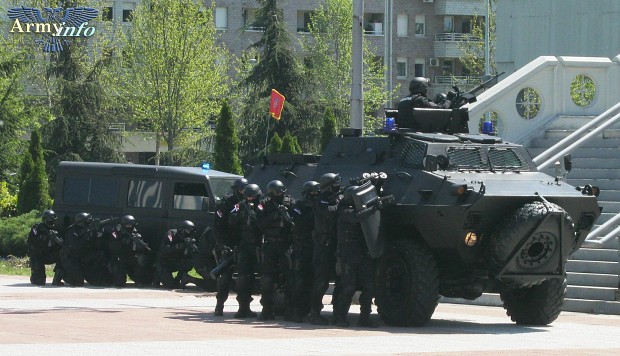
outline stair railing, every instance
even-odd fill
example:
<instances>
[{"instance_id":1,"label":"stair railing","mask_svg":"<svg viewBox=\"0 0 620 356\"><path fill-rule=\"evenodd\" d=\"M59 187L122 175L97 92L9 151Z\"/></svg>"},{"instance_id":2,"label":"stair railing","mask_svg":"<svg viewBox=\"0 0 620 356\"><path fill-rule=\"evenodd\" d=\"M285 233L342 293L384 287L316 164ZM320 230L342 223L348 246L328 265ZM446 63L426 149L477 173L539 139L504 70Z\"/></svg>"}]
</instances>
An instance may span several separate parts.
<instances>
[{"instance_id":1,"label":"stair railing","mask_svg":"<svg viewBox=\"0 0 620 356\"><path fill-rule=\"evenodd\" d=\"M583 247L594 248L601 248L606 242L618 237L620 234L620 213L615 216L589 233L584 242ZM620 249L620 238L619 240L619 251Z\"/></svg>"},{"instance_id":2,"label":"stair railing","mask_svg":"<svg viewBox=\"0 0 620 356\"><path fill-rule=\"evenodd\" d=\"M615 123L620 121L620 113L616 113L620 108L620 102L615 105L601 114L591 121L543 152L532 160L538 165L536 169L541 170L551 165L564 155L604 130ZM582 133L583 133L593 127L596 127L594 130L580 137ZM550 156L552 156L541 164L538 163ZM599 127L596 126L602 123ZM613 118L609 116L614 115Z\"/></svg>"}]
</instances>

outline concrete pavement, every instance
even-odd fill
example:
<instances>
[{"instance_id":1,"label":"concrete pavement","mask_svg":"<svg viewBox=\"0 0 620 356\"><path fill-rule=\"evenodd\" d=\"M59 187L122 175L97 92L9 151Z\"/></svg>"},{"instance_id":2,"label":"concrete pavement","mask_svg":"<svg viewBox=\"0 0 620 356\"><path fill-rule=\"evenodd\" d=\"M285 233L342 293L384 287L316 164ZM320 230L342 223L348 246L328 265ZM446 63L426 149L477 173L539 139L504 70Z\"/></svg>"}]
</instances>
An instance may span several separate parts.
<instances>
[{"instance_id":1,"label":"concrete pavement","mask_svg":"<svg viewBox=\"0 0 620 356\"><path fill-rule=\"evenodd\" d=\"M549 327L526 327L514 325L501 308L440 303L429 325L422 328L399 328L383 326L377 329L322 327L279 320L266 323L254 320L237 320L232 317L237 308L234 296L227 302L224 317L217 318L212 315L215 304L215 295L194 289L173 291L86 287L78 288L45 286L36 287L29 284L28 277L0 276L0 355L168 355L279 355L354 354L359 355L382 354L444 354L448 353L489 355L501 352L515 355L566 354L620 354L620 316L571 313L565 312ZM359 314L359 307L353 306L350 318L354 325ZM252 310L259 311L261 306L254 300ZM329 304L324 312L331 317Z\"/></svg>"}]
</instances>

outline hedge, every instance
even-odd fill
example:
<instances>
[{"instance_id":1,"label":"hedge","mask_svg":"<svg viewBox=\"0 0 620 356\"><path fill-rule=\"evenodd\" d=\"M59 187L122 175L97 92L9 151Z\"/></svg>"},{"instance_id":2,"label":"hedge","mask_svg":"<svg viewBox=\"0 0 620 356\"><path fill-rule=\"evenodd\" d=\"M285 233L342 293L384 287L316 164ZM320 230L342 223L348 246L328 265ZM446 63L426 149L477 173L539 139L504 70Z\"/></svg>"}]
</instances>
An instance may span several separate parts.
<instances>
[{"instance_id":1,"label":"hedge","mask_svg":"<svg viewBox=\"0 0 620 356\"><path fill-rule=\"evenodd\" d=\"M14 217L4 218L0 218L0 256L7 256L12 255L18 257L23 257L27 255L27 238L30 228L35 224L40 221L41 215L38 211L34 211Z\"/></svg>"}]
</instances>

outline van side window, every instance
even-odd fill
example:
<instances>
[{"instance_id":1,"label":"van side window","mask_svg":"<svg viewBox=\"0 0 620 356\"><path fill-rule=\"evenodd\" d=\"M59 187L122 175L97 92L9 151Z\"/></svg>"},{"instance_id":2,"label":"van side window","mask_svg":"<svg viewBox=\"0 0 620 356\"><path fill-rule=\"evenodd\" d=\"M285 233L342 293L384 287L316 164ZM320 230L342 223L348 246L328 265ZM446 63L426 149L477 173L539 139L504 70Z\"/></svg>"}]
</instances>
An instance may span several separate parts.
<instances>
[{"instance_id":1,"label":"van side window","mask_svg":"<svg viewBox=\"0 0 620 356\"><path fill-rule=\"evenodd\" d=\"M205 185L200 183L185 183L177 182L174 186L174 209L187 210L201 210L203 197L207 197L208 196Z\"/></svg>"},{"instance_id":2,"label":"van side window","mask_svg":"<svg viewBox=\"0 0 620 356\"><path fill-rule=\"evenodd\" d=\"M115 206L118 200L119 186L117 179L78 177L65 177L63 184L63 202L67 204L72 204L98 206Z\"/></svg>"},{"instance_id":3,"label":"van side window","mask_svg":"<svg viewBox=\"0 0 620 356\"><path fill-rule=\"evenodd\" d=\"M131 180L129 183L127 202L127 207L152 208L162 208L162 182L155 180Z\"/></svg>"}]
</instances>

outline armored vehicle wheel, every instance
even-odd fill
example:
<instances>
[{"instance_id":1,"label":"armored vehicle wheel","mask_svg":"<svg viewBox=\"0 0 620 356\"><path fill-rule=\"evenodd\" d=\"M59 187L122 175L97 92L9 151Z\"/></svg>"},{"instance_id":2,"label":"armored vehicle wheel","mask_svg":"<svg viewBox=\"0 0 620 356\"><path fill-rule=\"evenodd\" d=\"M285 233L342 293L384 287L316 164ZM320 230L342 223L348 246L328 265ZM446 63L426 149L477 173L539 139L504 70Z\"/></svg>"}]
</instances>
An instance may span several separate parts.
<instances>
[{"instance_id":1,"label":"armored vehicle wheel","mask_svg":"<svg viewBox=\"0 0 620 356\"><path fill-rule=\"evenodd\" d=\"M384 255L379 261L377 281L377 295L376 300L379 315L388 325L401 326L424 326L430 319L439 301L438 282L438 273L435 260L428 248L420 243L413 241L398 240L388 244Z\"/></svg>"},{"instance_id":2,"label":"armored vehicle wheel","mask_svg":"<svg viewBox=\"0 0 620 356\"><path fill-rule=\"evenodd\" d=\"M561 231L574 232L574 225L571 218L564 209L553 203L546 204L538 201L525 204L504 220L497 231L492 235L492 243L489 250L489 257L490 269L494 274L499 276L503 269L515 253L516 249L521 248L516 257L516 262L519 268L536 273L539 268L545 268L547 263L554 260L554 256L561 255ZM557 214L561 219L562 228L553 229L532 233L549 214ZM527 278L503 278L502 281L514 287L527 287L541 283L545 279ZM574 246L574 239L563 239L562 242L571 241L571 250ZM523 246L520 246L524 238L529 238Z\"/></svg>"},{"instance_id":3,"label":"armored vehicle wheel","mask_svg":"<svg viewBox=\"0 0 620 356\"><path fill-rule=\"evenodd\" d=\"M538 285L522 288L508 288L500 292L500 296L503 302L503 306L506 310L506 314L512 318L510 319L520 325L546 325L551 323L559 316L564 300L567 286L565 278L554 278L546 280Z\"/></svg>"}]
</instances>

